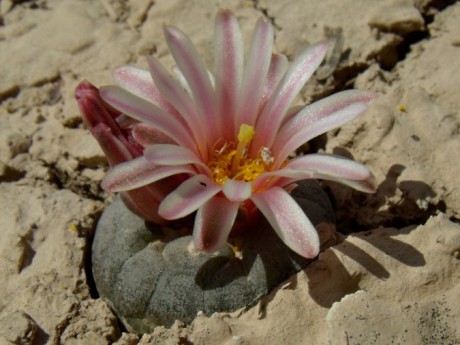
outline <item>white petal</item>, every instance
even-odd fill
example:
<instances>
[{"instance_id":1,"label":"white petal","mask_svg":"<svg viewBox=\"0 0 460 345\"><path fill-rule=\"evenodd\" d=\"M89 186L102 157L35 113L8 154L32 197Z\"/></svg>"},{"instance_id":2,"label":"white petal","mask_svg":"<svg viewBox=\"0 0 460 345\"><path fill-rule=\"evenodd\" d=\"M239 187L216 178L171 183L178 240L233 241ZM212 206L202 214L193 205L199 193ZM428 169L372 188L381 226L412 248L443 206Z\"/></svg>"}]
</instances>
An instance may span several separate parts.
<instances>
[{"instance_id":1,"label":"white petal","mask_svg":"<svg viewBox=\"0 0 460 345\"><path fill-rule=\"evenodd\" d=\"M356 90L348 90L333 95L309 105L295 115L280 129L275 142L272 147L272 151L276 159L275 166L281 164L287 157L290 153L309 140L334 128L338 127L356 117L360 114L376 99L377 95L372 92Z\"/></svg>"},{"instance_id":2,"label":"white petal","mask_svg":"<svg viewBox=\"0 0 460 345\"><path fill-rule=\"evenodd\" d=\"M253 194L251 199L267 219L278 235L288 247L297 253L307 258L312 258L318 255L319 251L319 238L316 230L307 217L304 212L291 196L283 189L279 187L274 187L263 192Z\"/></svg>"},{"instance_id":3,"label":"white petal","mask_svg":"<svg viewBox=\"0 0 460 345\"><path fill-rule=\"evenodd\" d=\"M117 86L106 86L100 88L101 97L109 104L123 113L139 121L147 123L165 134L181 145L192 148L196 146L194 141L184 125L168 113L151 103L140 98Z\"/></svg>"},{"instance_id":4,"label":"white petal","mask_svg":"<svg viewBox=\"0 0 460 345\"><path fill-rule=\"evenodd\" d=\"M257 23L254 34L247 62L244 71L244 79L240 94L241 100L241 108L237 113L236 122L237 126L243 123L253 126L256 121L257 112L261 102L271 58L272 54L273 36L273 27L267 20L260 18Z\"/></svg>"},{"instance_id":5,"label":"white petal","mask_svg":"<svg viewBox=\"0 0 460 345\"><path fill-rule=\"evenodd\" d=\"M132 134L134 138L138 143L144 147L151 145L158 144L175 144L174 140L167 136L162 132L155 128L150 126L143 123L138 123L132 126Z\"/></svg>"},{"instance_id":6,"label":"white petal","mask_svg":"<svg viewBox=\"0 0 460 345\"><path fill-rule=\"evenodd\" d=\"M157 87L162 93L181 115L184 120L193 133L194 138L203 153L206 149L206 142L205 127L203 124L206 120L196 109L193 101L179 83L168 74L160 63L154 57L147 57L147 59L152 77Z\"/></svg>"},{"instance_id":7,"label":"white petal","mask_svg":"<svg viewBox=\"0 0 460 345\"><path fill-rule=\"evenodd\" d=\"M310 154L290 160L282 169L272 171L262 174L253 184L258 188L264 185L266 189L275 185L280 186L284 186L303 179L322 179L334 181L346 185L363 192L371 193L375 192L376 186L376 181L371 171L365 166L355 161L339 156L327 154Z\"/></svg>"},{"instance_id":8,"label":"white petal","mask_svg":"<svg viewBox=\"0 0 460 345\"><path fill-rule=\"evenodd\" d=\"M188 37L177 28L169 26L164 26L164 32L168 46L180 70L184 76L191 90L198 113L202 114L206 120L205 125L207 129L206 133L213 138L220 138L221 128L220 119L216 114L215 94L209 77L208 72L195 47ZM210 142L213 143L216 141L211 139Z\"/></svg>"},{"instance_id":9,"label":"white petal","mask_svg":"<svg viewBox=\"0 0 460 345\"><path fill-rule=\"evenodd\" d=\"M375 178L372 174L368 178L361 180L353 180L326 175L322 176L321 174L317 174L314 178L333 181L350 187L356 190L367 193L375 193L377 188L377 183Z\"/></svg>"},{"instance_id":10,"label":"white petal","mask_svg":"<svg viewBox=\"0 0 460 345\"><path fill-rule=\"evenodd\" d=\"M204 175L197 175L188 179L166 197L160 205L159 210L159 215L166 219L178 219L186 216L197 210L199 208L223 189L213 181Z\"/></svg>"},{"instance_id":11,"label":"white petal","mask_svg":"<svg viewBox=\"0 0 460 345\"><path fill-rule=\"evenodd\" d=\"M199 209L196 216L193 233L193 238L195 246L198 250L215 251L222 247L225 243L231 230L238 212L239 204L230 201L223 197L214 197L210 200Z\"/></svg>"},{"instance_id":12,"label":"white petal","mask_svg":"<svg viewBox=\"0 0 460 345\"><path fill-rule=\"evenodd\" d=\"M252 146L253 154L257 152L260 147L271 147L284 117L293 100L298 93L317 68L325 56L327 49L327 43L323 41L307 48L292 64L274 92L275 97L271 98L262 113L259 117L257 122L255 135Z\"/></svg>"},{"instance_id":13,"label":"white petal","mask_svg":"<svg viewBox=\"0 0 460 345\"><path fill-rule=\"evenodd\" d=\"M285 167L286 168L279 171L286 170L309 171L313 173L354 180L363 180L368 178L372 175L369 169L365 166L353 160L339 156L330 154L310 154L290 160Z\"/></svg>"},{"instance_id":14,"label":"white petal","mask_svg":"<svg viewBox=\"0 0 460 345\"><path fill-rule=\"evenodd\" d=\"M143 156L132 160L119 164L109 170L102 182L102 187L106 190L113 192L117 192L130 190L144 186L170 176L182 173L194 174L196 172L191 167L185 166L159 167L147 160Z\"/></svg>"},{"instance_id":15,"label":"white petal","mask_svg":"<svg viewBox=\"0 0 460 345\"><path fill-rule=\"evenodd\" d=\"M208 167L206 166L194 152L186 148L177 145L167 144L159 144L155 145L148 146L144 151L144 155L146 159L157 165L175 165L173 166L191 164L200 166L200 167L205 169L210 174Z\"/></svg>"},{"instance_id":16,"label":"white petal","mask_svg":"<svg viewBox=\"0 0 460 345\"><path fill-rule=\"evenodd\" d=\"M263 110L266 105L271 98L274 91L285 74L288 67L288 61L287 57L281 54L272 54L270 65L264 89L261 102L259 106L259 111Z\"/></svg>"},{"instance_id":17,"label":"white petal","mask_svg":"<svg viewBox=\"0 0 460 345\"><path fill-rule=\"evenodd\" d=\"M243 43L237 19L229 10L222 10L216 16L214 36L215 66L215 84L218 112L222 119L222 124L225 128L225 132L231 134L235 133L235 128L234 119L237 111L239 92L242 83L243 65ZM231 135L223 140L232 140Z\"/></svg>"},{"instance_id":18,"label":"white petal","mask_svg":"<svg viewBox=\"0 0 460 345\"><path fill-rule=\"evenodd\" d=\"M174 111L171 106L156 87L149 72L149 71L137 67L126 65L116 68L113 72L114 79L117 84L131 93L152 103L169 112Z\"/></svg>"},{"instance_id":19,"label":"white petal","mask_svg":"<svg viewBox=\"0 0 460 345\"><path fill-rule=\"evenodd\" d=\"M240 181L232 179L228 179L223 186L223 192L227 198L231 201L236 202L241 202L251 197L252 191L252 183L248 182Z\"/></svg>"}]
</instances>

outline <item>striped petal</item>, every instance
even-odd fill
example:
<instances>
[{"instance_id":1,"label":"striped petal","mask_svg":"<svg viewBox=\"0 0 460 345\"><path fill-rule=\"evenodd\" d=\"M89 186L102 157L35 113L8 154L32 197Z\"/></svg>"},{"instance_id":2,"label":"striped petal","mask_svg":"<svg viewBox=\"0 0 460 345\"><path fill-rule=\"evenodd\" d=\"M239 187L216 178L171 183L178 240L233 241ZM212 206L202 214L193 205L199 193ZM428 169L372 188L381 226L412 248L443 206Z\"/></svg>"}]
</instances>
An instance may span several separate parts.
<instances>
[{"instance_id":1,"label":"striped petal","mask_svg":"<svg viewBox=\"0 0 460 345\"><path fill-rule=\"evenodd\" d=\"M257 114L264 90L266 80L272 54L273 36L273 27L267 20L260 18L257 22L248 58L244 71L244 81L242 86L240 95L241 99L241 107L236 116L236 128L239 128L239 125L245 123L253 126L256 122Z\"/></svg>"},{"instance_id":2,"label":"striped petal","mask_svg":"<svg viewBox=\"0 0 460 345\"><path fill-rule=\"evenodd\" d=\"M91 133L98 142L106 157L111 167L134 158L135 157L129 149L127 145L121 141L114 135L112 130L102 122L91 129Z\"/></svg>"},{"instance_id":3,"label":"striped petal","mask_svg":"<svg viewBox=\"0 0 460 345\"><path fill-rule=\"evenodd\" d=\"M204 128L203 124L206 119L198 113L192 100L180 84L168 74L159 61L152 57L147 57L147 59L152 77L157 87L162 93L181 115L191 130L197 143L198 147L200 147L202 151L206 150L206 145Z\"/></svg>"},{"instance_id":4,"label":"striped petal","mask_svg":"<svg viewBox=\"0 0 460 345\"><path fill-rule=\"evenodd\" d=\"M184 182L164 199L160 205L159 210L159 215L168 220L182 218L194 212L223 189L213 181L204 175L197 175L190 178Z\"/></svg>"},{"instance_id":5,"label":"striped petal","mask_svg":"<svg viewBox=\"0 0 460 345\"><path fill-rule=\"evenodd\" d=\"M269 188L275 185L284 186L303 179L323 179L338 182L351 187L360 191L371 193L375 192L376 184L375 178L370 170L365 166L355 161L339 156L327 154L309 154L289 161L286 166L281 169L268 172L262 175L254 182L254 186L258 187L262 186Z\"/></svg>"},{"instance_id":6,"label":"striped petal","mask_svg":"<svg viewBox=\"0 0 460 345\"><path fill-rule=\"evenodd\" d=\"M291 196L282 187L274 187L265 191L253 194L251 199L258 208L267 219L277 234L288 247L297 253L307 258L312 258L319 254L319 238L316 230L307 217L304 212Z\"/></svg>"},{"instance_id":7,"label":"striped petal","mask_svg":"<svg viewBox=\"0 0 460 345\"><path fill-rule=\"evenodd\" d=\"M246 200L251 197L252 191L252 183L248 182L240 181L232 179L228 179L223 186L223 192L226 197L231 201L236 202L241 202Z\"/></svg>"},{"instance_id":8,"label":"striped petal","mask_svg":"<svg viewBox=\"0 0 460 345\"><path fill-rule=\"evenodd\" d=\"M183 166L159 167L147 160L143 156L133 160L119 164L109 170L102 182L103 189L113 192L118 192L130 190L141 187L173 175L184 173L193 174L196 172L191 167Z\"/></svg>"},{"instance_id":9,"label":"striped petal","mask_svg":"<svg viewBox=\"0 0 460 345\"><path fill-rule=\"evenodd\" d=\"M153 127L142 123L139 123L132 126L132 134L134 138L138 143L144 147L151 145L158 144L175 144L174 140L167 136L162 132Z\"/></svg>"},{"instance_id":10,"label":"striped petal","mask_svg":"<svg viewBox=\"0 0 460 345\"><path fill-rule=\"evenodd\" d=\"M266 105L270 99L274 91L286 72L288 65L288 60L285 55L279 54L272 54L272 56L265 86L262 97L259 107L259 111L263 110Z\"/></svg>"},{"instance_id":11,"label":"striped petal","mask_svg":"<svg viewBox=\"0 0 460 345\"><path fill-rule=\"evenodd\" d=\"M377 95L372 92L356 90L348 90L333 95L309 105L290 119L280 130L278 134L277 139L272 148L272 152L276 158L275 165L276 167L286 159L288 155L300 146L311 139L334 128L338 127L356 117L360 114L376 99Z\"/></svg>"},{"instance_id":12,"label":"striped petal","mask_svg":"<svg viewBox=\"0 0 460 345\"><path fill-rule=\"evenodd\" d=\"M352 180L344 178L334 177L330 175L325 175L317 174L314 178L327 180L336 182L350 187L361 192L370 193L375 193L377 188L377 182L375 178L372 174L367 178L362 180Z\"/></svg>"},{"instance_id":13,"label":"striped petal","mask_svg":"<svg viewBox=\"0 0 460 345\"><path fill-rule=\"evenodd\" d=\"M214 132L218 138L221 128L220 124L216 115L215 94L209 77L208 72L195 47L188 37L177 28L170 26L164 26L164 32L168 46L180 70L184 76L192 92L193 97L198 113L202 114L206 120L205 124L207 127L208 136ZM217 133L215 133L217 128Z\"/></svg>"},{"instance_id":14,"label":"striped petal","mask_svg":"<svg viewBox=\"0 0 460 345\"><path fill-rule=\"evenodd\" d=\"M171 69L173 73L174 74L184 90L192 97L193 94L184 76L180 70L177 66L173 66Z\"/></svg>"},{"instance_id":15,"label":"striped petal","mask_svg":"<svg viewBox=\"0 0 460 345\"><path fill-rule=\"evenodd\" d=\"M106 86L100 88L101 97L109 104L118 110L137 120L148 124L162 132L181 145L188 147L195 147L195 143L189 133L179 121L163 110L151 103L140 98L117 86Z\"/></svg>"},{"instance_id":16,"label":"striped petal","mask_svg":"<svg viewBox=\"0 0 460 345\"><path fill-rule=\"evenodd\" d=\"M173 113L174 110L155 85L149 72L149 71L133 66L126 65L116 68L113 72L113 78L118 85L133 94L156 105L161 108Z\"/></svg>"},{"instance_id":17,"label":"striped petal","mask_svg":"<svg viewBox=\"0 0 460 345\"><path fill-rule=\"evenodd\" d=\"M209 168L197 157L195 153L187 148L176 145L168 144L158 144L147 147L144 151L144 157L151 162L157 165L171 165L175 166L180 165L186 165L190 164L197 165L203 168L210 174Z\"/></svg>"},{"instance_id":18,"label":"striped petal","mask_svg":"<svg viewBox=\"0 0 460 345\"><path fill-rule=\"evenodd\" d=\"M215 23L214 40L215 62L215 84L218 112L222 119L222 123L228 136L224 140L230 140L235 131L234 116L237 112L239 90L242 82L243 64L244 60L243 55L243 43L238 23L234 15L228 10L223 10L217 14Z\"/></svg>"},{"instance_id":19,"label":"striped petal","mask_svg":"<svg viewBox=\"0 0 460 345\"><path fill-rule=\"evenodd\" d=\"M279 84L274 93L277 97L272 97L258 119L256 126L256 131L252 146L253 153L256 153L260 147L271 147L274 141L280 125L286 112L295 97L322 61L327 51L327 42L320 42L309 47L294 61L286 73L283 79Z\"/></svg>"},{"instance_id":20,"label":"striped petal","mask_svg":"<svg viewBox=\"0 0 460 345\"><path fill-rule=\"evenodd\" d=\"M372 175L369 169L365 166L353 160L345 158L340 156L328 154L310 154L290 160L285 167L278 172L281 172L287 170L302 172L311 172L327 176L343 178L351 180L364 180L368 178Z\"/></svg>"},{"instance_id":21,"label":"striped petal","mask_svg":"<svg viewBox=\"0 0 460 345\"><path fill-rule=\"evenodd\" d=\"M197 249L207 251L215 251L222 247L225 243L229 235L238 213L239 203L232 202L222 197L213 197L198 210L195 220L193 235L194 244Z\"/></svg>"}]
</instances>

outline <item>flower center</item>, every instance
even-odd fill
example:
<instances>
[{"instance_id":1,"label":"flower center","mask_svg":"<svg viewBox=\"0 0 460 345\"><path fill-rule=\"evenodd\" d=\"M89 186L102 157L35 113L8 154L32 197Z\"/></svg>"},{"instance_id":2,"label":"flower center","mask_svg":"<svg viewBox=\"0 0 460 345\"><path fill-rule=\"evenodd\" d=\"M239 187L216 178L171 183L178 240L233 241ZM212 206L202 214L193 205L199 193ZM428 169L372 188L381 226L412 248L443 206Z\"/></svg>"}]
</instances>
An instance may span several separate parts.
<instances>
[{"instance_id":1,"label":"flower center","mask_svg":"<svg viewBox=\"0 0 460 345\"><path fill-rule=\"evenodd\" d=\"M251 157L248 155L247 146L251 141L254 135L254 128L246 124L241 124L237 138L239 143L227 142L219 149L214 150L208 163L214 179L216 183L223 185L228 178L242 181L251 182L255 180L258 176L267 171L274 160L269 149L263 146L259 151L259 157Z\"/></svg>"}]
</instances>

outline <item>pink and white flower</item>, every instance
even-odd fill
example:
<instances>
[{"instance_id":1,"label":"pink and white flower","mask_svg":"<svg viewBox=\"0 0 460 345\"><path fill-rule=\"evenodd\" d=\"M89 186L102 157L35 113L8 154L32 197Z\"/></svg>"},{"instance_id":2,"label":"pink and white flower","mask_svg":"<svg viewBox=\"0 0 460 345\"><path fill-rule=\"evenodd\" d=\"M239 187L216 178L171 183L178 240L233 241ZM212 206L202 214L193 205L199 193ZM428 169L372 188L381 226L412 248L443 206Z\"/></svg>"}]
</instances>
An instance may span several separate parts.
<instances>
[{"instance_id":1,"label":"pink and white flower","mask_svg":"<svg viewBox=\"0 0 460 345\"><path fill-rule=\"evenodd\" d=\"M311 139L341 125L362 113L376 98L375 94L367 91L349 90L338 93L300 109L291 107L294 98L322 61L326 53L328 43L322 42L309 46L288 66L287 57L272 52L274 30L271 24L262 19L257 22L249 53L245 62L241 33L236 19L230 11L220 11L216 18L214 40L215 50L213 72L207 69L189 38L176 27L164 26L166 41L177 65L173 70L176 78L172 77L154 57L147 57L149 71L130 66L123 66L114 71L115 86L104 86L98 90L86 81L77 86L76 94L86 126L90 129L107 155L111 168L102 183L104 189L114 192L121 192L128 207L148 220L159 222L179 219L196 212L193 234L195 246L201 250L212 251L222 247L234 226L237 214L249 217L257 208L264 215L281 239L294 251L307 258L315 257L319 251L319 240L316 230L289 192L298 180L316 178L336 181L364 192L375 192L375 180L368 168L354 161L333 155L316 153L289 159L289 154Z\"/></svg>"}]
</instances>

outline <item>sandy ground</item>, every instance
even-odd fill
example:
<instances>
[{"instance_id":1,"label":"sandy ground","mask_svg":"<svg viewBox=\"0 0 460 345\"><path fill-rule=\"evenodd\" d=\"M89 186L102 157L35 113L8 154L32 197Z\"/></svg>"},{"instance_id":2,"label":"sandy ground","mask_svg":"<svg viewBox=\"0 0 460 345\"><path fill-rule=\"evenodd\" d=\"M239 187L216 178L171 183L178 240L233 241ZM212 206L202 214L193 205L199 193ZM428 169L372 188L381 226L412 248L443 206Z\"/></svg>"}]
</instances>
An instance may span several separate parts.
<instances>
[{"instance_id":1,"label":"sandy ground","mask_svg":"<svg viewBox=\"0 0 460 345\"><path fill-rule=\"evenodd\" d=\"M41 0L35 1L3 0L0 4L0 308L0 344L334 344L460 344L460 158L460 96L460 3L452 1L406 0L200 1L162 0ZM219 7L231 8L240 20L244 37L248 42L257 17L266 16L276 27L275 49L292 57L303 47L326 37L344 42L339 62L332 58L303 91L304 102L350 87L374 90L382 95L361 118L312 142L311 148L351 156L371 167L379 182L378 193L369 196L332 183L323 183L338 215L338 230L345 234L341 243L323 252L316 261L273 292L253 308L232 313L197 317L190 326L177 321L172 328L158 327L153 334L137 335L126 333L115 316L95 292L89 258L95 223L112 197L98 187L107 166L100 149L82 125L73 95L76 84L85 78L96 85L111 84L111 69L125 63L145 66L144 55L153 53L167 65L172 63L162 36L162 23L174 24L188 33L208 62L212 61L211 46L214 15Z\"/></svg>"}]
</instances>

